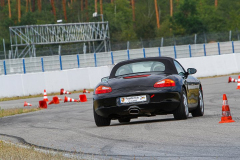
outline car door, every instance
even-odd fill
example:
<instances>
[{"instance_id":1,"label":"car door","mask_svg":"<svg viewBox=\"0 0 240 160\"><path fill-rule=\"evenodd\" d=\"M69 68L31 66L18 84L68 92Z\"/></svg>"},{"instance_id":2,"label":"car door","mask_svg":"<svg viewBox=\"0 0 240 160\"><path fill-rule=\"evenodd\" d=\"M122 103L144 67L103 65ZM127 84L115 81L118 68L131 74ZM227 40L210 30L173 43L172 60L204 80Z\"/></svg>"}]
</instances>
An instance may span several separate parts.
<instances>
[{"instance_id":1,"label":"car door","mask_svg":"<svg viewBox=\"0 0 240 160\"><path fill-rule=\"evenodd\" d=\"M187 96L189 107L189 108L193 108L196 107L196 106L198 102L198 86L196 84L195 78L191 76L190 75L186 76L187 75L185 70L181 65L180 63L174 60L174 64L176 68L179 75L184 79L184 83L186 87Z\"/></svg>"}]
</instances>

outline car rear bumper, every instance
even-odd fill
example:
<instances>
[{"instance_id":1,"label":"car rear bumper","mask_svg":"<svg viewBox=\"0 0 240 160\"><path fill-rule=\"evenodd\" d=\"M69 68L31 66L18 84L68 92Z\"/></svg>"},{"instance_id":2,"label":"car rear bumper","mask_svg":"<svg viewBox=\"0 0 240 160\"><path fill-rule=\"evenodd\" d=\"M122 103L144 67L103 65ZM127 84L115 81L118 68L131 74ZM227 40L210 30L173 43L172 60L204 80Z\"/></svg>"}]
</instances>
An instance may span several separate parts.
<instances>
[{"instance_id":1,"label":"car rear bumper","mask_svg":"<svg viewBox=\"0 0 240 160\"><path fill-rule=\"evenodd\" d=\"M109 98L99 99L94 98L94 102L93 103L95 112L99 115L105 117L115 118L122 117L131 117L148 116L160 114L166 114L173 113L174 110L179 106L181 98L181 96L179 92L171 92L167 93L155 93L147 94L148 99L147 102L137 103L125 104L123 105L119 103L119 98L121 97L113 97Z\"/></svg>"}]
</instances>

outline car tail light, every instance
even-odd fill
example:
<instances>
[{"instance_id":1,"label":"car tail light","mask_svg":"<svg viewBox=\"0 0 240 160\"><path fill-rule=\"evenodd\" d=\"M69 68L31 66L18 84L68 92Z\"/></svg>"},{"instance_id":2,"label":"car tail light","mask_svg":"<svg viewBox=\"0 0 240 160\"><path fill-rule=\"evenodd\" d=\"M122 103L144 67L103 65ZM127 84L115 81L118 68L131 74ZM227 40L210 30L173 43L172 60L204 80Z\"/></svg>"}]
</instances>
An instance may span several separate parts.
<instances>
[{"instance_id":1,"label":"car tail light","mask_svg":"<svg viewBox=\"0 0 240 160\"><path fill-rule=\"evenodd\" d=\"M95 94L102 94L109 93L113 90L111 89L113 88L109 87L106 86L101 85L97 87L95 91Z\"/></svg>"},{"instance_id":2,"label":"car tail light","mask_svg":"<svg viewBox=\"0 0 240 160\"><path fill-rule=\"evenodd\" d=\"M176 86L175 81L171 79L165 79L163 80L162 80L158 82L157 81L154 85L155 88L166 87L171 87Z\"/></svg>"}]
</instances>

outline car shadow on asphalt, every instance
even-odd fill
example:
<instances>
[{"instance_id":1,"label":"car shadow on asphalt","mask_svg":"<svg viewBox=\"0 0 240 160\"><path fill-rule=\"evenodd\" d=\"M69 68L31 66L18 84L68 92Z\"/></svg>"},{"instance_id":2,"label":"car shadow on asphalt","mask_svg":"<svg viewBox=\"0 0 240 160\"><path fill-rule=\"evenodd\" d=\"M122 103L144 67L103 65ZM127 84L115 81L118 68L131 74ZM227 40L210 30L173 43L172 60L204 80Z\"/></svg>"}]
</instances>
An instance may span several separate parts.
<instances>
[{"instance_id":1,"label":"car shadow on asphalt","mask_svg":"<svg viewBox=\"0 0 240 160\"><path fill-rule=\"evenodd\" d=\"M182 121L180 120L176 120L173 118L164 118L166 119L161 119L147 120L141 120L132 122L122 123L112 124L109 126L114 126L129 125L144 124L149 123L156 123L163 122L178 121ZM188 119L190 119L193 117L188 117Z\"/></svg>"}]
</instances>

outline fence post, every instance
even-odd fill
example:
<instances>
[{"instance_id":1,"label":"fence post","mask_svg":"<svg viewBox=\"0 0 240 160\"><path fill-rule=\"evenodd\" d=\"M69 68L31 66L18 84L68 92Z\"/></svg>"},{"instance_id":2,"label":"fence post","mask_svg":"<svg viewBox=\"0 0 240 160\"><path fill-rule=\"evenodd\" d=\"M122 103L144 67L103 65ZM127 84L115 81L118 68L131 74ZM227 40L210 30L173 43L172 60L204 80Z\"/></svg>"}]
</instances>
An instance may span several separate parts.
<instances>
[{"instance_id":1,"label":"fence post","mask_svg":"<svg viewBox=\"0 0 240 160\"><path fill-rule=\"evenodd\" d=\"M96 53L94 53L95 66L96 68L97 66L97 64Z\"/></svg>"},{"instance_id":2,"label":"fence post","mask_svg":"<svg viewBox=\"0 0 240 160\"><path fill-rule=\"evenodd\" d=\"M163 47L164 39L162 36L161 41L161 47Z\"/></svg>"},{"instance_id":3,"label":"fence post","mask_svg":"<svg viewBox=\"0 0 240 160\"><path fill-rule=\"evenodd\" d=\"M189 43L189 56L192 57L191 50L191 45Z\"/></svg>"},{"instance_id":4,"label":"fence post","mask_svg":"<svg viewBox=\"0 0 240 160\"><path fill-rule=\"evenodd\" d=\"M24 57L22 60L23 62L23 68L24 74L26 74L25 61Z\"/></svg>"},{"instance_id":5,"label":"fence post","mask_svg":"<svg viewBox=\"0 0 240 160\"><path fill-rule=\"evenodd\" d=\"M41 58L42 70L43 73L44 71L44 65L43 58Z\"/></svg>"},{"instance_id":6,"label":"fence post","mask_svg":"<svg viewBox=\"0 0 240 160\"><path fill-rule=\"evenodd\" d=\"M79 69L80 67L79 55L77 53L77 57L78 67Z\"/></svg>"},{"instance_id":7,"label":"fence post","mask_svg":"<svg viewBox=\"0 0 240 160\"><path fill-rule=\"evenodd\" d=\"M159 53L159 57L161 57L161 51L160 46L158 49Z\"/></svg>"},{"instance_id":8,"label":"fence post","mask_svg":"<svg viewBox=\"0 0 240 160\"><path fill-rule=\"evenodd\" d=\"M111 55L112 65L114 65L114 64L113 51L112 53L111 51Z\"/></svg>"},{"instance_id":9,"label":"fence post","mask_svg":"<svg viewBox=\"0 0 240 160\"><path fill-rule=\"evenodd\" d=\"M4 69L4 74L7 75L6 68L6 64L4 59L3 63Z\"/></svg>"},{"instance_id":10,"label":"fence post","mask_svg":"<svg viewBox=\"0 0 240 160\"><path fill-rule=\"evenodd\" d=\"M60 66L60 70L62 70L62 62L61 55L59 55Z\"/></svg>"},{"instance_id":11,"label":"fence post","mask_svg":"<svg viewBox=\"0 0 240 160\"><path fill-rule=\"evenodd\" d=\"M5 58L6 60L6 49L5 44L5 40L3 38L3 45Z\"/></svg>"},{"instance_id":12,"label":"fence post","mask_svg":"<svg viewBox=\"0 0 240 160\"><path fill-rule=\"evenodd\" d=\"M206 48L205 43L203 44L204 50L204 56L206 56Z\"/></svg>"},{"instance_id":13,"label":"fence post","mask_svg":"<svg viewBox=\"0 0 240 160\"><path fill-rule=\"evenodd\" d=\"M232 52L235 53L234 46L234 41L232 41Z\"/></svg>"},{"instance_id":14,"label":"fence post","mask_svg":"<svg viewBox=\"0 0 240 160\"><path fill-rule=\"evenodd\" d=\"M231 41L232 37L232 31L230 29L229 34L229 41Z\"/></svg>"},{"instance_id":15,"label":"fence post","mask_svg":"<svg viewBox=\"0 0 240 160\"><path fill-rule=\"evenodd\" d=\"M176 50L176 46L174 44L174 48L175 60L177 57Z\"/></svg>"},{"instance_id":16,"label":"fence post","mask_svg":"<svg viewBox=\"0 0 240 160\"><path fill-rule=\"evenodd\" d=\"M143 48L143 55L145 59L146 57L145 52L145 48Z\"/></svg>"},{"instance_id":17,"label":"fence post","mask_svg":"<svg viewBox=\"0 0 240 160\"><path fill-rule=\"evenodd\" d=\"M218 49L219 55L221 55L220 48L220 43L218 41Z\"/></svg>"},{"instance_id":18,"label":"fence post","mask_svg":"<svg viewBox=\"0 0 240 160\"><path fill-rule=\"evenodd\" d=\"M129 49L127 51L128 56L128 60L130 60L130 56Z\"/></svg>"}]
</instances>

